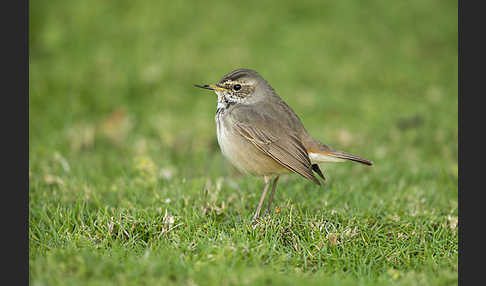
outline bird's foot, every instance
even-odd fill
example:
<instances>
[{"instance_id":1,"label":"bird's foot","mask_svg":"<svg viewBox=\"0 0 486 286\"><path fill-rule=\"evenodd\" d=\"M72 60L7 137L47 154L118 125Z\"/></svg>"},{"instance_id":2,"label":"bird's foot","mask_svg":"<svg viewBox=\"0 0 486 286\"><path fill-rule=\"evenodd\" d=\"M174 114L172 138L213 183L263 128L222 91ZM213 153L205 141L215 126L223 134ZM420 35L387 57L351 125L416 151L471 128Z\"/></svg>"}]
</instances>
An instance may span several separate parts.
<instances>
[{"instance_id":1,"label":"bird's foot","mask_svg":"<svg viewBox=\"0 0 486 286\"><path fill-rule=\"evenodd\" d=\"M258 221L259 216L259 212L256 212L253 217L252 221L252 225L255 226L257 223L258 225L259 219Z\"/></svg>"},{"instance_id":2,"label":"bird's foot","mask_svg":"<svg viewBox=\"0 0 486 286\"><path fill-rule=\"evenodd\" d=\"M256 218L253 219L251 224L253 229L255 229L259 224L260 226L261 221L260 219Z\"/></svg>"},{"instance_id":3,"label":"bird's foot","mask_svg":"<svg viewBox=\"0 0 486 286\"><path fill-rule=\"evenodd\" d=\"M270 211L271 210L267 209L264 214L264 217L270 216Z\"/></svg>"}]
</instances>

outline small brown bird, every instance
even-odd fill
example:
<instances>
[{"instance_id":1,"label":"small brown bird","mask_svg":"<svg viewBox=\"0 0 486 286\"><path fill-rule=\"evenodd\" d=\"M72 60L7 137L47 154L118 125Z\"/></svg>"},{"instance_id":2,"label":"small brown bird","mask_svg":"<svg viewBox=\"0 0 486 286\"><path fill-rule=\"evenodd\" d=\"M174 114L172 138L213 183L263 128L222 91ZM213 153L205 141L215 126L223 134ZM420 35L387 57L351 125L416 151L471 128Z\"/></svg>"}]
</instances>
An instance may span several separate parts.
<instances>
[{"instance_id":1,"label":"small brown bird","mask_svg":"<svg viewBox=\"0 0 486 286\"><path fill-rule=\"evenodd\" d=\"M198 87L213 90L218 97L216 114L215 118L217 126L217 139L222 152L231 163L242 172L264 178L265 186L253 218L254 222L259 216L262 206L272 178L274 178L266 214L270 212L272 202L280 174L296 173L313 182L320 185L319 181L314 175L314 171L324 180L326 180L317 163L324 162L339 162L348 160L372 166L372 162L366 159L340 151L322 143L310 136L297 115L277 94L273 88L254 70L246 69L237 69L224 76L217 84L209 85L194 85Z\"/></svg>"}]
</instances>

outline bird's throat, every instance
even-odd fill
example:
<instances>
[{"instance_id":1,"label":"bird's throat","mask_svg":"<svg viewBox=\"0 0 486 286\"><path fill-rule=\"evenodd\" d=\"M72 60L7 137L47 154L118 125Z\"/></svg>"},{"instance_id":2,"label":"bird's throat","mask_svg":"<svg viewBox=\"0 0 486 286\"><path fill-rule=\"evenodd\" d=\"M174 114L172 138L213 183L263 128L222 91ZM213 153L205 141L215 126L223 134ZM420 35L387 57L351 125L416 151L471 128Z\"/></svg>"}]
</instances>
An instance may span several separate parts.
<instances>
[{"instance_id":1,"label":"bird's throat","mask_svg":"<svg viewBox=\"0 0 486 286\"><path fill-rule=\"evenodd\" d=\"M221 110L222 111L227 109L231 106L235 104L236 104L236 102L228 100L229 99L225 96L218 96L217 112Z\"/></svg>"}]
</instances>

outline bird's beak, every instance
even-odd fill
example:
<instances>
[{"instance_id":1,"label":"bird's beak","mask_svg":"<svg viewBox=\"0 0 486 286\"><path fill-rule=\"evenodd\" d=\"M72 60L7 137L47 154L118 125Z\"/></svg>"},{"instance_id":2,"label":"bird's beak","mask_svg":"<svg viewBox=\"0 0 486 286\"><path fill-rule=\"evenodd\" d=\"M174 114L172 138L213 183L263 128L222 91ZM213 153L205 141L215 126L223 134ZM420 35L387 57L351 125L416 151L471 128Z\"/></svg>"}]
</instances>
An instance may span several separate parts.
<instances>
[{"instance_id":1,"label":"bird's beak","mask_svg":"<svg viewBox=\"0 0 486 286\"><path fill-rule=\"evenodd\" d=\"M227 89L219 86L217 85L200 85L194 84L195 87L197 87L210 90L221 91L227 91Z\"/></svg>"}]
</instances>

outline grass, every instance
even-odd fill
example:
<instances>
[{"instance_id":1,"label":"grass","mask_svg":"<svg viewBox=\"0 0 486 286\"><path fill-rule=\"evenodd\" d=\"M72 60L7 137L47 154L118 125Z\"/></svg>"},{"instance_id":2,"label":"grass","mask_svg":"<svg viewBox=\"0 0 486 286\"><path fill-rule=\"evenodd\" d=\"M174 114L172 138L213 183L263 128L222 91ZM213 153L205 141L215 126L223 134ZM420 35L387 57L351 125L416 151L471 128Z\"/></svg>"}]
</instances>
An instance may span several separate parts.
<instances>
[{"instance_id":1,"label":"grass","mask_svg":"<svg viewBox=\"0 0 486 286\"><path fill-rule=\"evenodd\" d=\"M412 1L391 4L385 1L349 2L297 1L279 5L257 1L229 2L204 1L178 2L150 1L54 1L30 2L29 193L29 272L31 285L373 285L456 285L457 277L457 3L453 1ZM321 188L294 174L280 178L271 218L252 228L250 221L264 184L260 179L242 176L224 160L217 145L214 120L215 98L191 85L215 82L226 73L241 66L258 70L302 119L310 134L331 146L374 160L375 166L369 168L351 163L321 164L321 168L328 179Z\"/></svg>"}]
</instances>

